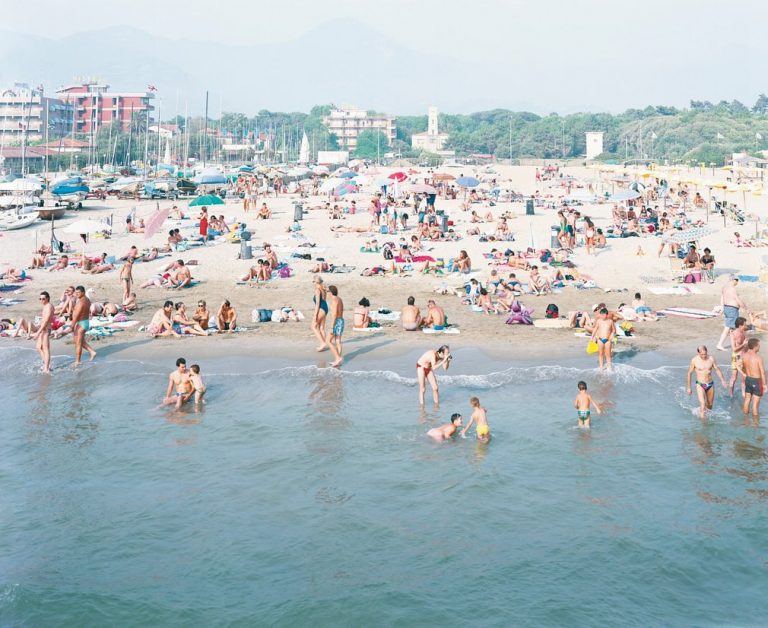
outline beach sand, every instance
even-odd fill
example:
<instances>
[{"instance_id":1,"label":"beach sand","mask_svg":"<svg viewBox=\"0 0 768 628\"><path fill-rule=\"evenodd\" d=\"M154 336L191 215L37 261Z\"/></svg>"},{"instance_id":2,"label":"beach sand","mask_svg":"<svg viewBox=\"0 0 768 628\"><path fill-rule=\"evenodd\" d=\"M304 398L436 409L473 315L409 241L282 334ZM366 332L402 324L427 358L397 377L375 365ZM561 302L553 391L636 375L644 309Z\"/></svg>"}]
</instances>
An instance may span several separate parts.
<instances>
[{"instance_id":1,"label":"beach sand","mask_svg":"<svg viewBox=\"0 0 768 628\"><path fill-rule=\"evenodd\" d=\"M338 201L343 206L356 197L360 212L332 222L324 210L310 210L302 222L302 232L317 247L298 250L286 231L293 219L293 195L264 199L273 211L272 220L256 220L254 211L244 215L241 202L211 207L209 212L224 215L228 222L244 219L254 234L252 244L273 243L281 260L289 261L295 276L254 287L235 284L260 255L255 249L254 260L237 260L241 245L221 241L133 267L136 287L174 258L199 261L192 271L199 284L186 290L136 289L140 310L132 317L146 324L164 299L183 300L192 312L199 298L205 299L213 313L226 297L238 311L240 323L251 331L200 338L146 340L146 334L132 330L117 332L113 337L95 340L95 347L135 345L145 352L149 346L176 353L181 345L199 347L215 343L234 355L274 355L275 351L312 361L318 360L309 322L312 312L312 268L317 257L356 268L349 274L324 274L325 283L336 285L346 306L348 361L354 351L383 355L396 343L398 350L434 347L447 342L453 347L476 347L498 357L583 355L586 339L575 336L574 330L505 325L506 315L491 316L473 312L455 296L433 294L436 286L460 287L465 279L457 275L359 276L363 269L386 263L380 254L359 252L364 243L374 237L381 243L411 236L413 229L396 235L339 234L331 232L330 225L363 226L371 222L366 208L373 189ZM591 276L599 287L581 291L568 286L557 294L537 297L524 294L519 300L535 309L534 318L542 318L549 302L557 304L562 315L571 310L583 310L600 301L614 308L641 292L647 304L656 309L676 306L710 310L719 303L719 292L729 272L759 275L763 248L736 248L729 244L735 230L748 237L754 233L755 223L723 226L722 217L711 216L709 224L717 231L701 240L701 246L709 246L716 257L719 275L715 284L695 284L696 295L654 295L640 276L660 277L670 286L672 274L668 257L657 257L658 237L608 239L608 248L591 257L579 246L572 258L580 272ZM479 242L477 236L465 237L470 213L458 209L461 202L438 199L437 208L446 210L463 240L428 244L428 255L447 259L466 249L481 280L487 278L492 267L482 255L493 248L522 250L529 246L549 247L550 227L557 224L556 210L537 208L534 216L526 216L524 204L501 202L490 208L484 203L473 206L482 217L489 209L496 217L507 211L515 216L509 223L516 237L514 242ZM164 244L169 229L177 225L191 235L195 221L168 221L153 238L124 233L125 218L135 207L138 218L150 216L157 206L165 207L169 201L110 200L85 202L85 207L56 222L56 235L80 252L82 245L78 236L64 233L66 225L83 218L113 217L115 231L110 239L93 239L88 245L88 255L122 255L134 244L141 249ZM402 331L397 323L387 323L379 330L368 333L351 331L351 311L362 296L370 299L372 311L381 308L399 310L411 294L424 312L427 299L434 297L461 332L457 335L433 335ZM55 304L66 285L82 284L95 291L94 300L120 301L121 288L117 271L91 276L72 269L60 272L28 271L32 278L20 291L2 295L24 299L23 303L0 310L4 318L32 317L38 313L37 293L48 289ZM647 351L672 346L707 344L713 349L723 325L719 317L703 320L669 317L658 322L635 323L635 336L620 339L619 348ZM0 239L0 268L28 266L35 244L50 240L50 224L38 223L38 227L3 233ZM501 185L529 195L538 189L557 198L564 190L535 182L533 167L493 166ZM251 311L256 308L276 309L291 305L307 317L302 323L251 323ZM742 282L738 290L750 309L765 309L763 284ZM611 204L581 206L582 215L590 215L598 228L610 226ZM579 179L594 178L597 171L569 166L565 171ZM748 211L764 210L765 198L747 197ZM309 261L289 257L292 250L309 251L313 259ZM476 174L475 168L465 167L450 170L454 176ZM327 197L304 198L305 207L324 204ZM71 343L71 338L54 342L54 353ZM484 232L493 233L494 223L476 225ZM194 217L198 208L186 209L187 200L176 203ZM519 279L527 280L526 271L516 271ZM634 255L640 245L647 255ZM727 200L741 202L741 195ZM510 270L499 266L500 275ZM692 216L705 217L701 210Z\"/></svg>"}]
</instances>

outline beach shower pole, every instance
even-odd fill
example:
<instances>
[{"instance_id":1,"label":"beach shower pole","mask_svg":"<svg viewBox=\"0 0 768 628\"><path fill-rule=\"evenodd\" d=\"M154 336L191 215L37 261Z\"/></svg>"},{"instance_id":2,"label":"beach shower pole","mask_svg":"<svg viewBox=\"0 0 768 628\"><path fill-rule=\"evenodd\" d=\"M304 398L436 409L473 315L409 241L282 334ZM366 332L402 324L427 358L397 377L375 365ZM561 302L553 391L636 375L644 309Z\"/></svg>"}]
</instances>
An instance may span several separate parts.
<instances>
[{"instance_id":1,"label":"beach shower pole","mask_svg":"<svg viewBox=\"0 0 768 628\"><path fill-rule=\"evenodd\" d=\"M205 104L205 112L204 135L201 149L203 160L203 167L205 168L206 164L207 154L207 145L208 123L209 99L209 93L210 92L206 91Z\"/></svg>"}]
</instances>

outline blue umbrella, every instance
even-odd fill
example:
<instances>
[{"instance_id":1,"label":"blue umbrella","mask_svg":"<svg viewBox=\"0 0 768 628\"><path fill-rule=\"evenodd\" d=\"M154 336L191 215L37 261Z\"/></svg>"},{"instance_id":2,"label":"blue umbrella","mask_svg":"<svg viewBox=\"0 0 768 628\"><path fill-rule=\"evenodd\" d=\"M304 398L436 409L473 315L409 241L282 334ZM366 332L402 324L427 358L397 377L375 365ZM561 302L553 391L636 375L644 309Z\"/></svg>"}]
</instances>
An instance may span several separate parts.
<instances>
[{"instance_id":1,"label":"blue umbrella","mask_svg":"<svg viewBox=\"0 0 768 628\"><path fill-rule=\"evenodd\" d=\"M337 175L341 178L351 179L357 176L357 173L356 173L352 171L348 171Z\"/></svg>"},{"instance_id":2,"label":"blue umbrella","mask_svg":"<svg viewBox=\"0 0 768 628\"><path fill-rule=\"evenodd\" d=\"M481 183L477 178L468 176L463 176L456 179L456 184L462 187L471 188L476 187Z\"/></svg>"}]
</instances>

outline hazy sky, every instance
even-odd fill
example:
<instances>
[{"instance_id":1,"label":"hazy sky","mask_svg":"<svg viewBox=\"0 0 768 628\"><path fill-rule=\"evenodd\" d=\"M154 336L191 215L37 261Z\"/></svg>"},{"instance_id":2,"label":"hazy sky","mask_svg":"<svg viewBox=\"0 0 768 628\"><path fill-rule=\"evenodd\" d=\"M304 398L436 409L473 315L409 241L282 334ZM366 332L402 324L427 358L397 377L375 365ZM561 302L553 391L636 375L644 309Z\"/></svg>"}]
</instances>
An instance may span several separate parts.
<instances>
[{"instance_id":1,"label":"hazy sky","mask_svg":"<svg viewBox=\"0 0 768 628\"><path fill-rule=\"evenodd\" d=\"M130 1L78 0L74 3L57 0L2 0L4 20L0 28L27 31L53 38L110 26L127 25L173 39L182 38L237 43L269 43L295 39L332 18L353 18L387 35L402 45L422 53L447 55L498 69L499 81L504 81L507 96L519 77L527 92L517 97L539 110L586 109L615 110L649 104L685 105L691 99L740 99L750 106L760 92L768 91L764 66L768 0L559 0L283 0L267 2L141 0ZM560 102L552 85L565 78L570 95ZM535 81L546 84L546 103L537 100ZM482 90L499 89L494 84L477 86ZM73 13L84 19L72 20Z\"/></svg>"}]
</instances>

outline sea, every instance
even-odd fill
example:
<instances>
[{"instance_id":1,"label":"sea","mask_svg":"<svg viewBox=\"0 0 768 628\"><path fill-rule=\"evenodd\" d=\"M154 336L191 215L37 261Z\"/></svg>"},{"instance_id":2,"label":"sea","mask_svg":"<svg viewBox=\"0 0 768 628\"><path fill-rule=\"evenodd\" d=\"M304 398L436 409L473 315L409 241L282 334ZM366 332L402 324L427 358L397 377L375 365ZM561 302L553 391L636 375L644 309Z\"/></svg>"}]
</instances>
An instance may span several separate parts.
<instances>
[{"instance_id":1,"label":"sea","mask_svg":"<svg viewBox=\"0 0 768 628\"><path fill-rule=\"evenodd\" d=\"M14 343L0 348L0 621L1 626L758 626L768 625L768 448L765 425L743 420L739 405L719 391L712 414L702 423L684 386L687 360L651 353L620 356L613 373L597 372L591 359L496 360L474 349L457 349L449 373L439 372L441 407L419 410L414 364L419 352L377 360L373 354L355 356L339 371L305 359L299 366L250 356L198 358L209 390L205 407L174 410L159 405L177 355L139 359L110 355L73 371L71 356L56 355L54 376L40 375L37 354ZM493 439L482 445L473 436L436 444L424 434L458 411L468 420L472 395L487 411ZM605 409L589 430L577 428L573 402L581 379Z\"/></svg>"}]
</instances>

